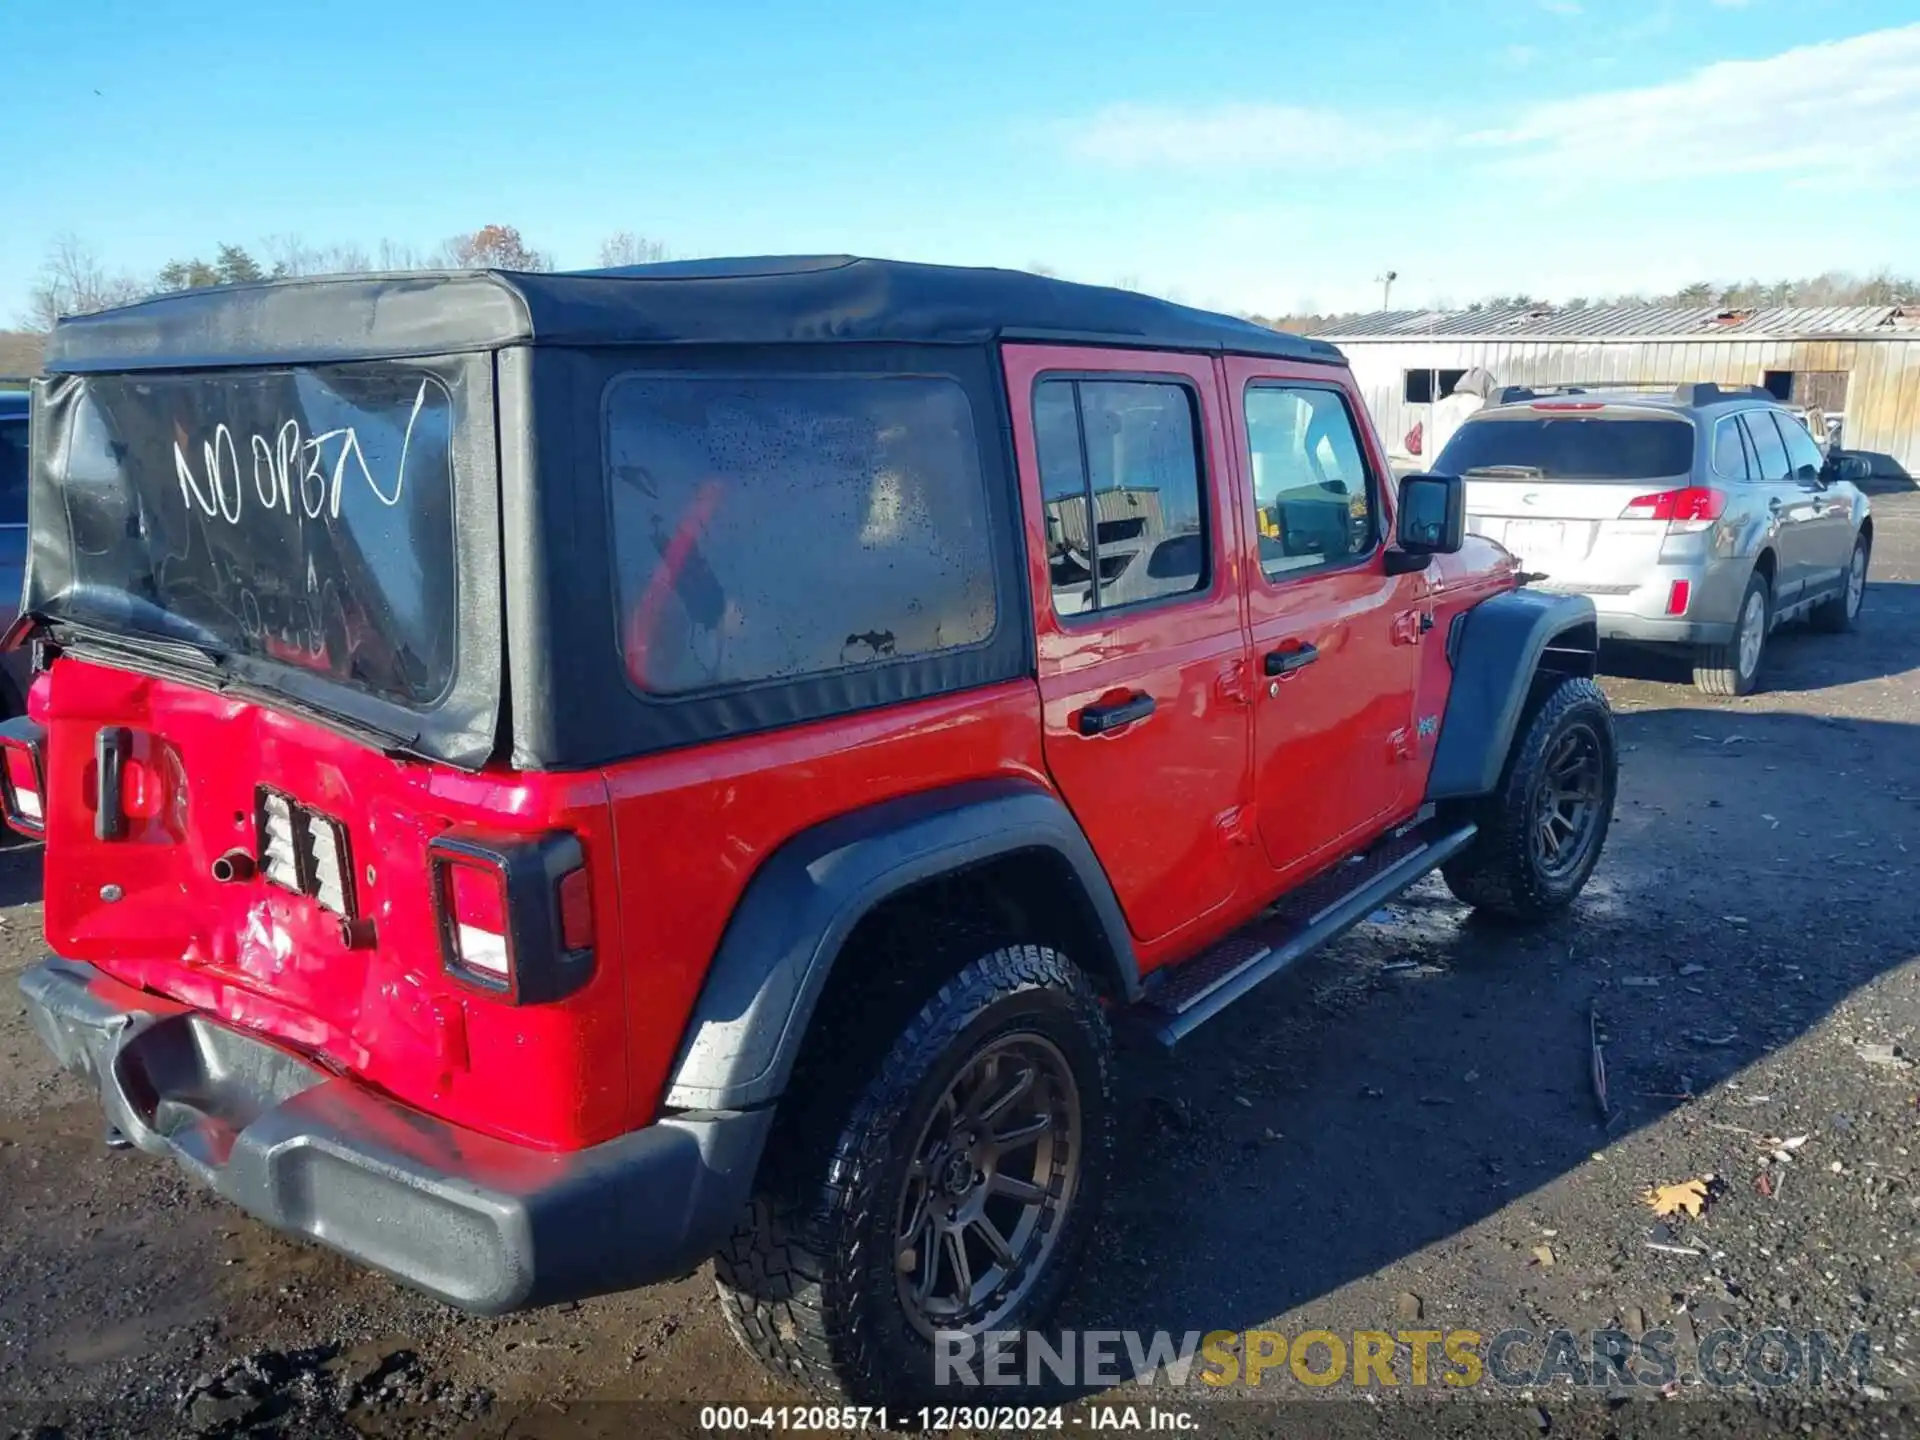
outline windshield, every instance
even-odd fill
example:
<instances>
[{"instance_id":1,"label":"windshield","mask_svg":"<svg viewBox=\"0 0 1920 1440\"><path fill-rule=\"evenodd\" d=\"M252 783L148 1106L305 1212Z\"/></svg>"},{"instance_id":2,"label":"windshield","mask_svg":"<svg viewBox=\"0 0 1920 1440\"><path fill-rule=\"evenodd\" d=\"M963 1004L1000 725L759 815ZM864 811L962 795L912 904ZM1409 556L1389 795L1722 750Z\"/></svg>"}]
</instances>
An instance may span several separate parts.
<instances>
[{"instance_id":1,"label":"windshield","mask_svg":"<svg viewBox=\"0 0 1920 1440\"><path fill-rule=\"evenodd\" d=\"M65 583L41 607L53 616L297 667L417 710L433 706L452 685L458 610L453 522L452 401L438 378L392 363L169 375L102 375L86 379L56 464L57 493L65 511Z\"/></svg>"},{"instance_id":2,"label":"windshield","mask_svg":"<svg viewBox=\"0 0 1920 1440\"><path fill-rule=\"evenodd\" d=\"M1463 424L1433 464L1436 474L1463 475L1482 470L1518 468L1545 480L1642 480L1688 474L1692 465L1694 434L1691 423L1682 419L1616 418L1603 415L1577 414L1514 418L1488 418Z\"/></svg>"}]
</instances>

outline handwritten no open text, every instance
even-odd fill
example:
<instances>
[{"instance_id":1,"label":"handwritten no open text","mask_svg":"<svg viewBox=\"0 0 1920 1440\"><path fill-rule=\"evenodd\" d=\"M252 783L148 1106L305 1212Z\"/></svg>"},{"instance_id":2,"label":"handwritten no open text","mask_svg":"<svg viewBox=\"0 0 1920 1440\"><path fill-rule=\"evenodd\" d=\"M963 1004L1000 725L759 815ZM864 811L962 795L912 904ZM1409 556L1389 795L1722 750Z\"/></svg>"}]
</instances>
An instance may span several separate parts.
<instances>
[{"instance_id":1,"label":"handwritten no open text","mask_svg":"<svg viewBox=\"0 0 1920 1440\"><path fill-rule=\"evenodd\" d=\"M338 519L343 487L353 464L374 498L389 509L400 505L411 440L426 399L428 382L422 381L411 408L390 488L374 477L354 426L340 427L304 438L298 420L288 419L270 436L256 432L248 438L253 492L262 507L294 515L296 489L300 511L307 520ZM230 428L221 422L201 447L205 476L197 475L185 447L175 441L174 460L184 502L236 526L242 518L246 491L237 444Z\"/></svg>"}]
</instances>

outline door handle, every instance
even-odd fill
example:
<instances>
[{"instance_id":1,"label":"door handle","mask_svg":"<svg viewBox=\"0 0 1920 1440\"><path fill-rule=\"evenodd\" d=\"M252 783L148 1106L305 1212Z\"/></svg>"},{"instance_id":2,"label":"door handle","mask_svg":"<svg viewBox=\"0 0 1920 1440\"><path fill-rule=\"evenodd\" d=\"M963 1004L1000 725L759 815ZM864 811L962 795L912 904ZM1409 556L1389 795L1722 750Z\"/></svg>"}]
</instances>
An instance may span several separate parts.
<instances>
[{"instance_id":1,"label":"door handle","mask_svg":"<svg viewBox=\"0 0 1920 1440\"><path fill-rule=\"evenodd\" d=\"M1308 642L1295 648L1270 652L1264 657L1264 674L1270 677L1290 674L1316 661L1320 657L1317 647Z\"/></svg>"},{"instance_id":2,"label":"door handle","mask_svg":"<svg viewBox=\"0 0 1920 1440\"><path fill-rule=\"evenodd\" d=\"M1771 512L1777 514L1783 509L1782 502L1778 497L1769 498L1768 507Z\"/></svg>"},{"instance_id":3,"label":"door handle","mask_svg":"<svg viewBox=\"0 0 1920 1440\"><path fill-rule=\"evenodd\" d=\"M95 819L96 839L103 841L116 841L126 837L127 821L122 798L122 777L131 742L131 732L123 727L104 727L96 733L97 803Z\"/></svg>"},{"instance_id":4,"label":"door handle","mask_svg":"<svg viewBox=\"0 0 1920 1440\"><path fill-rule=\"evenodd\" d=\"M1092 705L1081 710L1076 718L1076 727L1082 735L1095 736L1110 732L1145 718L1154 712L1156 705L1154 697L1145 693L1136 693L1123 700L1106 704Z\"/></svg>"}]
</instances>

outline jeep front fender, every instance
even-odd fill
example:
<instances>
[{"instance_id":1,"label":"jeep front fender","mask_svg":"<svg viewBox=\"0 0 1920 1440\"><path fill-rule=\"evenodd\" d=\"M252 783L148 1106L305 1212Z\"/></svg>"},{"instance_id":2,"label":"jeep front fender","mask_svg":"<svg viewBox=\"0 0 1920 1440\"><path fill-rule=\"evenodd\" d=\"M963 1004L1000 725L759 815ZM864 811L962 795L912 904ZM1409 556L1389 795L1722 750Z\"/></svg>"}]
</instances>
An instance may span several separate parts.
<instances>
[{"instance_id":1,"label":"jeep front fender","mask_svg":"<svg viewBox=\"0 0 1920 1440\"><path fill-rule=\"evenodd\" d=\"M1588 597L1520 589L1490 598L1457 617L1447 643L1453 674L1426 790L1427 801L1483 796L1496 788L1534 680L1545 658L1551 671L1592 676L1597 649L1595 608Z\"/></svg>"},{"instance_id":2,"label":"jeep front fender","mask_svg":"<svg viewBox=\"0 0 1920 1440\"><path fill-rule=\"evenodd\" d=\"M813 827L788 840L754 875L733 912L689 1022L663 1104L673 1110L737 1110L775 1100L785 1087L828 974L851 931L873 907L910 886L997 857L1027 851L1050 851L1068 863L1082 894L1061 896L1061 904L1085 903L1094 931L1105 938L1106 955L1078 957L1083 963L1104 965L1117 990L1131 1000L1140 990L1137 964L1119 904L1082 831L1059 799L1030 782L998 780L970 783L878 805Z\"/></svg>"}]
</instances>

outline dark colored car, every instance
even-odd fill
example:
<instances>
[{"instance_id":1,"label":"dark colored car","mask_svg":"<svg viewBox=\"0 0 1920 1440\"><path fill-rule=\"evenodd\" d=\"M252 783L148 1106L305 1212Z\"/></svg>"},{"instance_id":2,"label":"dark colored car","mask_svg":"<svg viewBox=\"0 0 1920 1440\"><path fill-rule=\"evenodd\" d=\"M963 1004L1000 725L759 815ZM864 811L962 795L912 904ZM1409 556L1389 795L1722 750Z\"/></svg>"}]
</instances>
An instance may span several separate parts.
<instances>
[{"instance_id":1,"label":"dark colored car","mask_svg":"<svg viewBox=\"0 0 1920 1440\"><path fill-rule=\"evenodd\" d=\"M1041 1325L1072 1271L1112 1169L1111 1023L1144 1024L1171 1044L1434 869L1470 904L1531 917L1568 905L1596 864L1612 813L1616 756L1589 601L1523 591L1497 545L1466 536L1460 480L1390 473L1344 359L1331 346L1140 296L1015 273L832 258L706 262L583 274L464 273L282 282L168 296L59 326L37 400L25 640L37 656L31 714L2 733L9 820L45 838L47 959L22 982L36 1027L59 1058L97 1083L110 1124L279 1229L307 1235L453 1304L489 1313L641 1285L714 1261L725 1311L743 1343L781 1374L880 1404L932 1394L935 1336Z\"/></svg>"},{"instance_id":2,"label":"dark colored car","mask_svg":"<svg viewBox=\"0 0 1920 1440\"><path fill-rule=\"evenodd\" d=\"M24 390L0 388L0 626L10 625L17 613L26 555L29 394ZM10 655L0 659L0 720L24 713L25 687L29 679L24 655Z\"/></svg>"}]
</instances>

